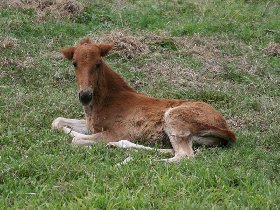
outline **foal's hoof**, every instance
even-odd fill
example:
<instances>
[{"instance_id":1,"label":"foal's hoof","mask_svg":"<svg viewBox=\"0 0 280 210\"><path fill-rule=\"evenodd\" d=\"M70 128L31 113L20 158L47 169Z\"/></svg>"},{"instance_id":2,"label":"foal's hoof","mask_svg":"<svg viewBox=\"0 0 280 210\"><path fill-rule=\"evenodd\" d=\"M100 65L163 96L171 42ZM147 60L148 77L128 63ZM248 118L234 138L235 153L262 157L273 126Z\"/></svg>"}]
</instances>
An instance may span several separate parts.
<instances>
[{"instance_id":1,"label":"foal's hoof","mask_svg":"<svg viewBox=\"0 0 280 210\"><path fill-rule=\"evenodd\" d=\"M52 128L54 129L58 129L58 130L63 128L63 123L62 125L63 118L61 117L59 117L55 119L52 123Z\"/></svg>"},{"instance_id":2,"label":"foal's hoof","mask_svg":"<svg viewBox=\"0 0 280 210\"><path fill-rule=\"evenodd\" d=\"M108 147L118 147L118 143L117 145L118 142L110 142L105 145Z\"/></svg>"}]
</instances>

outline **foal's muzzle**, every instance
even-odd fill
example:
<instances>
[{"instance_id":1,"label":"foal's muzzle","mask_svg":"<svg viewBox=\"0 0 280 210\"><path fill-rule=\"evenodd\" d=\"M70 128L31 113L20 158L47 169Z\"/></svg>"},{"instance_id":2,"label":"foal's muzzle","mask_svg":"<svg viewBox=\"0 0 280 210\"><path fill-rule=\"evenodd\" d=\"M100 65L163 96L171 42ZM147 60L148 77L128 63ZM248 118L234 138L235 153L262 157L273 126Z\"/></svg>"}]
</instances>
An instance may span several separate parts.
<instances>
[{"instance_id":1,"label":"foal's muzzle","mask_svg":"<svg viewBox=\"0 0 280 210\"><path fill-rule=\"evenodd\" d=\"M83 90L79 92L79 99L81 103L85 106L89 104L92 100L93 96L93 93L90 91L83 91Z\"/></svg>"}]
</instances>

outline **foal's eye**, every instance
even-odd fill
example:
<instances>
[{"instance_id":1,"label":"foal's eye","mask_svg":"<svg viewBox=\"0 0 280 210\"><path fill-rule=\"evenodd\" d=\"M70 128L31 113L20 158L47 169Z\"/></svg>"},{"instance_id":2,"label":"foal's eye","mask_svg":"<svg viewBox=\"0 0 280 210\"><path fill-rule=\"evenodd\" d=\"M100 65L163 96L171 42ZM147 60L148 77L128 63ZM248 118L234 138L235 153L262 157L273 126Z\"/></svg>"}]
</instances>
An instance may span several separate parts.
<instances>
[{"instance_id":1,"label":"foal's eye","mask_svg":"<svg viewBox=\"0 0 280 210\"><path fill-rule=\"evenodd\" d=\"M73 65L76 69L77 65L77 62L73 62Z\"/></svg>"}]
</instances>

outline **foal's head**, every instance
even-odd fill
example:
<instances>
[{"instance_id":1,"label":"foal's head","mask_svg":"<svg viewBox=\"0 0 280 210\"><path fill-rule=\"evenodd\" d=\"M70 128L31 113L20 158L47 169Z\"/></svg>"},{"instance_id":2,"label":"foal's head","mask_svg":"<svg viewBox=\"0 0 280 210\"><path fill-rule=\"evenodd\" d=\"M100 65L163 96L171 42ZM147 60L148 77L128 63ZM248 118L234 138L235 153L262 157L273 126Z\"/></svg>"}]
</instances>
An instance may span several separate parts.
<instances>
[{"instance_id":1,"label":"foal's head","mask_svg":"<svg viewBox=\"0 0 280 210\"><path fill-rule=\"evenodd\" d=\"M61 49L61 51L67 59L72 61L74 66L76 70L76 74L79 90L79 100L84 106L89 105L93 98L95 83L99 72L102 68L103 64L102 57L107 55L110 50L111 50L113 45L109 44L98 44L92 43L89 39L85 39L80 42L81 43L77 46Z\"/></svg>"}]
</instances>

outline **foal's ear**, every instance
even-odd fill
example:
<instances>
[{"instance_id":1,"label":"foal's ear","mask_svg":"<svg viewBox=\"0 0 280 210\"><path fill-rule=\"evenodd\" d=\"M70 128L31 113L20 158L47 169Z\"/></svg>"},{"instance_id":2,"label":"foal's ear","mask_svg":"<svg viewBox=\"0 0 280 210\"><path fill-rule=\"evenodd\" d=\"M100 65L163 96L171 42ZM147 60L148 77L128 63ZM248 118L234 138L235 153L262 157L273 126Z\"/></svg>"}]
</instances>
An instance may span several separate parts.
<instances>
[{"instance_id":1,"label":"foal's ear","mask_svg":"<svg viewBox=\"0 0 280 210\"><path fill-rule=\"evenodd\" d=\"M100 54L102 57L107 55L113 47L113 44L99 44L98 46L100 50Z\"/></svg>"},{"instance_id":2,"label":"foal's ear","mask_svg":"<svg viewBox=\"0 0 280 210\"><path fill-rule=\"evenodd\" d=\"M74 53L76 49L76 47L68 47L70 48L66 48L60 49L60 51L64 56L66 58L69 60L72 60L73 58Z\"/></svg>"}]
</instances>

